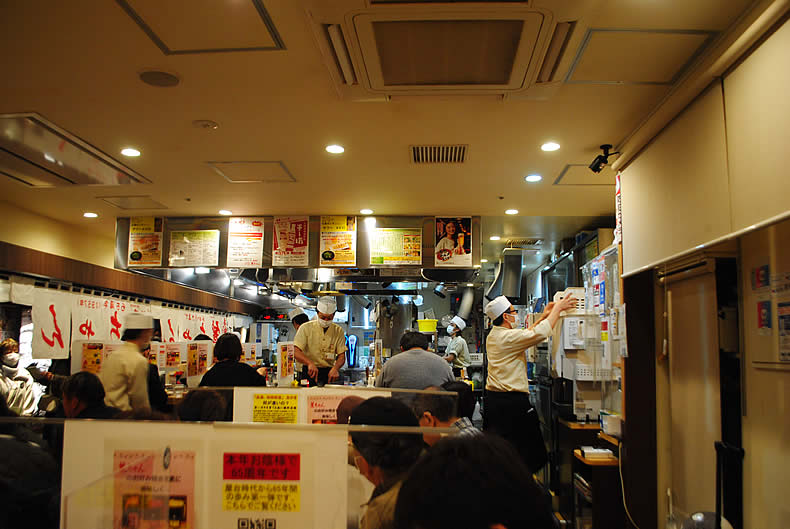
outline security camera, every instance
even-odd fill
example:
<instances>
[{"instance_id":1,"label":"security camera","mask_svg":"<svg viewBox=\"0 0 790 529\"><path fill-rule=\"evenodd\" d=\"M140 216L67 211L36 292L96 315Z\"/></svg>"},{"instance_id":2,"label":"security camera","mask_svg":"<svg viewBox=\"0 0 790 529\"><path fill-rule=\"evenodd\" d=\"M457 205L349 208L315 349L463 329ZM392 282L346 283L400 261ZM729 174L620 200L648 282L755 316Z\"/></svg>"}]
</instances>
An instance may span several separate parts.
<instances>
[{"instance_id":1,"label":"security camera","mask_svg":"<svg viewBox=\"0 0 790 529\"><path fill-rule=\"evenodd\" d=\"M609 162L608 157L611 155L619 154L619 152L610 153L609 151L614 147L610 144L604 144L599 147L603 150L603 154L597 155L593 161L589 166L590 170L595 173L600 173Z\"/></svg>"}]
</instances>

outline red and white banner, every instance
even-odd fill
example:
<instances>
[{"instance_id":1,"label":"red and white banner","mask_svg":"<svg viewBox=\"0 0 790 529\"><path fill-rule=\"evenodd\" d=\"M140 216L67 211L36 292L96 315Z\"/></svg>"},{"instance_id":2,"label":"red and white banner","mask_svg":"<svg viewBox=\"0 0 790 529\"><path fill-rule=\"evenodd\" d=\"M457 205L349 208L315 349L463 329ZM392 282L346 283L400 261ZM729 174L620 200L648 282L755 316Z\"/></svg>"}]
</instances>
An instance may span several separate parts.
<instances>
[{"instance_id":1,"label":"red and white banner","mask_svg":"<svg viewBox=\"0 0 790 529\"><path fill-rule=\"evenodd\" d=\"M102 298L91 296L72 296L72 324L71 339L72 343L79 340L86 341L109 341L109 336L108 320L103 307L104 301Z\"/></svg>"},{"instance_id":2,"label":"red and white banner","mask_svg":"<svg viewBox=\"0 0 790 529\"><path fill-rule=\"evenodd\" d=\"M179 311L172 309L162 309L160 319L162 342L171 343L183 340L179 331L180 327L179 323L180 317Z\"/></svg>"},{"instance_id":3,"label":"red and white banner","mask_svg":"<svg viewBox=\"0 0 790 529\"><path fill-rule=\"evenodd\" d=\"M35 288L33 293L32 318L34 326L32 345L32 356L36 359L57 359L68 358L70 349L72 297L70 293L44 288Z\"/></svg>"},{"instance_id":4,"label":"red and white banner","mask_svg":"<svg viewBox=\"0 0 790 529\"><path fill-rule=\"evenodd\" d=\"M179 315L179 327L180 339L177 341L193 341L197 335L200 334L200 322L198 318L198 313L190 311L181 311Z\"/></svg>"}]
</instances>

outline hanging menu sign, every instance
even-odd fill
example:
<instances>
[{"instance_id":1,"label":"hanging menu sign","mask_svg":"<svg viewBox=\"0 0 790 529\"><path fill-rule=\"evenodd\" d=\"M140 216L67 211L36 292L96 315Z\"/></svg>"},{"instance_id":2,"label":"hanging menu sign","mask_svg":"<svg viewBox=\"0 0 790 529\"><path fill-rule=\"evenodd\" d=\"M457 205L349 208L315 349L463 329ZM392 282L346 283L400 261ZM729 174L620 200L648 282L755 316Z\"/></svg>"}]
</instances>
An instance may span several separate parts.
<instances>
[{"instance_id":1,"label":"hanging menu sign","mask_svg":"<svg viewBox=\"0 0 790 529\"><path fill-rule=\"evenodd\" d=\"M422 265L422 228L375 228L370 234L370 265Z\"/></svg>"},{"instance_id":2,"label":"hanging menu sign","mask_svg":"<svg viewBox=\"0 0 790 529\"><path fill-rule=\"evenodd\" d=\"M157 267L161 266L162 261L163 223L163 219L155 217L132 217L130 221L128 251L128 267L146 267L150 266Z\"/></svg>"},{"instance_id":3,"label":"hanging menu sign","mask_svg":"<svg viewBox=\"0 0 790 529\"><path fill-rule=\"evenodd\" d=\"M321 216L320 245L320 266L324 267L345 266L352 267L356 266L356 216Z\"/></svg>"},{"instance_id":4,"label":"hanging menu sign","mask_svg":"<svg viewBox=\"0 0 790 529\"><path fill-rule=\"evenodd\" d=\"M238 217L229 219L229 230L227 260L227 266L235 268L259 268L263 266L264 219L260 217Z\"/></svg>"},{"instance_id":5,"label":"hanging menu sign","mask_svg":"<svg viewBox=\"0 0 790 529\"><path fill-rule=\"evenodd\" d=\"M170 242L169 267L205 267L218 266L220 234L220 230L193 230L189 231L170 231Z\"/></svg>"},{"instance_id":6,"label":"hanging menu sign","mask_svg":"<svg viewBox=\"0 0 790 529\"><path fill-rule=\"evenodd\" d=\"M304 216L296 217L274 217L273 267L308 267L309 227L309 217Z\"/></svg>"}]
</instances>

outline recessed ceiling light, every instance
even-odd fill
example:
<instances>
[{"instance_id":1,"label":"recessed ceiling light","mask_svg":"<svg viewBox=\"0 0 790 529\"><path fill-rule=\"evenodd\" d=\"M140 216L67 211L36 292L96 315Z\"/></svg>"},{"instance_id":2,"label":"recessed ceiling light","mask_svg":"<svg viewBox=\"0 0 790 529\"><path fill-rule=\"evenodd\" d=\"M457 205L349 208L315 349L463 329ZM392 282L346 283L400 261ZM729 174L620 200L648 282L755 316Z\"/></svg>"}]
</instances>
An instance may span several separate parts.
<instances>
[{"instance_id":1,"label":"recessed ceiling light","mask_svg":"<svg viewBox=\"0 0 790 529\"><path fill-rule=\"evenodd\" d=\"M238 279L238 278L233 281L234 286L240 286L244 285L244 281L242 279Z\"/></svg>"},{"instance_id":2,"label":"recessed ceiling light","mask_svg":"<svg viewBox=\"0 0 790 529\"><path fill-rule=\"evenodd\" d=\"M122 148L121 154L128 157L137 157L141 155L140 151L134 148L128 147L123 149Z\"/></svg>"},{"instance_id":3,"label":"recessed ceiling light","mask_svg":"<svg viewBox=\"0 0 790 529\"><path fill-rule=\"evenodd\" d=\"M469 287L474 287L474 284L472 283L467 283L466 286Z\"/></svg>"},{"instance_id":4,"label":"recessed ceiling light","mask_svg":"<svg viewBox=\"0 0 790 529\"><path fill-rule=\"evenodd\" d=\"M332 154L340 154L344 152L344 147L341 146L336 144L326 145L326 151Z\"/></svg>"},{"instance_id":5,"label":"recessed ceiling light","mask_svg":"<svg viewBox=\"0 0 790 529\"><path fill-rule=\"evenodd\" d=\"M541 150L548 152L555 151L560 149L560 145L558 143L552 142L546 142L548 143L544 143L541 147Z\"/></svg>"},{"instance_id":6,"label":"recessed ceiling light","mask_svg":"<svg viewBox=\"0 0 790 529\"><path fill-rule=\"evenodd\" d=\"M481 259L480 262L482 263L486 263L489 261L486 259Z\"/></svg>"},{"instance_id":7,"label":"recessed ceiling light","mask_svg":"<svg viewBox=\"0 0 790 529\"><path fill-rule=\"evenodd\" d=\"M504 212L508 215L516 215L520 212L516 209L509 209Z\"/></svg>"},{"instance_id":8,"label":"recessed ceiling light","mask_svg":"<svg viewBox=\"0 0 790 529\"><path fill-rule=\"evenodd\" d=\"M362 209L360 210L360 214L365 215L369 215L373 214L373 210L369 209L365 208L367 209Z\"/></svg>"},{"instance_id":9,"label":"recessed ceiling light","mask_svg":"<svg viewBox=\"0 0 790 529\"><path fill-rule=\"evenodd\" d=\"M98 214L94 212L84 212L83 215L86 218L97 218L98 216Z\"/></svg>"},{"instance_id":10,"label":"recessed ceiling light","mask_svg":"<svg viewBox=\"0 0 790 529\"><path fill-rule=\"evenodd\" d=\"M481 268L481 265L480 264L477 264L473 265L473 268Z\"/></svg>"},{"instance_id":11,"label":"recessed ceiling light","mask_svg":"<svg viewBox=\"0 0 790 529\"><path fill-rule=\"evenodd\" d=\"M494 235L496 236L491 236L490 239L492 241L498 241L502 238L499 236L498 236Z\"/></svg>"},{"instance_id":12,"label":"recessed ceiling light","mask_svg":"<svg viewBox=\"0 0 790 529\"><path fill-rule=\"evenodd\" d=\"M525 177L525 181L532 183L538 182L542 180L542 176L538 174L530 174Z\"/></svg>"},{"instance_id":13,"label":"recessed ceiling light","mask_svg":"<svg viewBox=\"0 0 790 529\"><path fill-rule=\"evenodd\" d=\"M210 269L206 267L196 267L195 270L195 274L205 275L210 273Z\"/></svg>"},{"instance_id":14,"label":"recessed ceiling light","mask_svg":"<svg viewBox=\"0 0 790 529\"><path fill-rule=\"evenodd\" d=\"M232 215L232 211L226 210L222 209L224 210L219 210L219 212L217 212L221 215L226 216Z\"/></svg>"}]
</instances>

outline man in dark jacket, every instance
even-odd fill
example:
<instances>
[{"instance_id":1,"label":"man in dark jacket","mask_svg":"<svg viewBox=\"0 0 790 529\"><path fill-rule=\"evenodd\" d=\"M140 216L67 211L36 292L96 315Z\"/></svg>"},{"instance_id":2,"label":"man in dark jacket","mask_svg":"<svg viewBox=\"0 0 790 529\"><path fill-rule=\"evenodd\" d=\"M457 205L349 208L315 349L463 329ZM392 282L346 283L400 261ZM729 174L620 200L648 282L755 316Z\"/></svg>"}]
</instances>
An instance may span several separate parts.
<instances>
[{"instance_id":1,"label":"man in dark jacket","mask_svg":"<svg viewBox=\"0 0 790 529\"><path fill-rule=\"evenodd\" d=\"M119 409L104 404L105 393L102 383L96 375L88 372L82 371L68 377L64 383L62 389L63 397L62 401L65 415L69 418L111 419L119 413Z\"/></svg>"}]
</instances>

